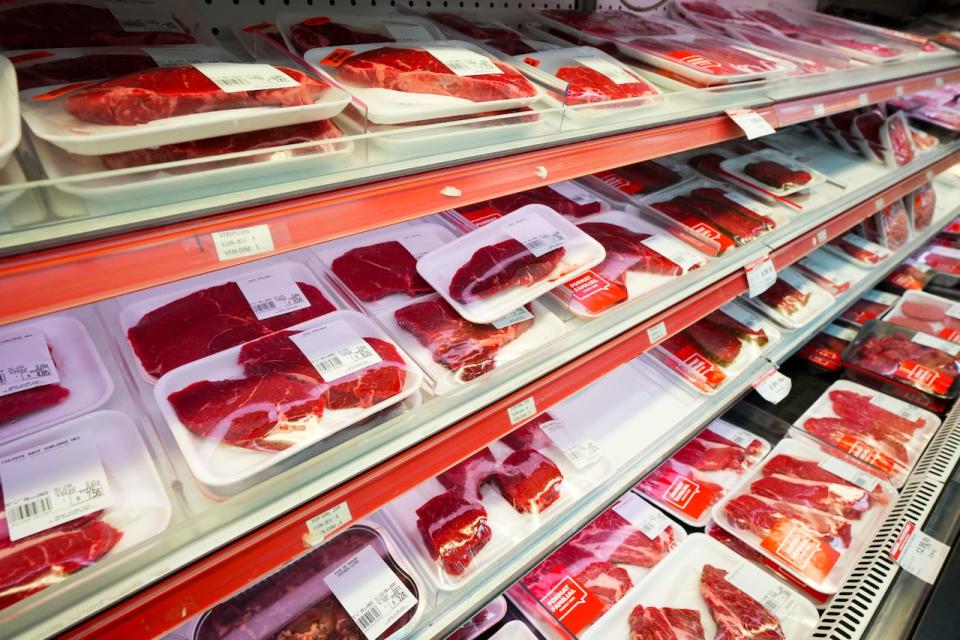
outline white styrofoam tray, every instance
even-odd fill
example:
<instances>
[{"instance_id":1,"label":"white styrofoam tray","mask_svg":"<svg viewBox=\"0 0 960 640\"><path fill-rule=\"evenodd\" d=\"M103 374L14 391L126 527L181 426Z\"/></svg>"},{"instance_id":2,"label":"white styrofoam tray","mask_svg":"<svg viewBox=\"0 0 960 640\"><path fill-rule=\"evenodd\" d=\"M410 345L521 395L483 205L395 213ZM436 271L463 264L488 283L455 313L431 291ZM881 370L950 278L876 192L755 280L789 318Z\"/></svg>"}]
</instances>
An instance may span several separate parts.
<instances>
[{"instance_id":1,"label":"white styrofoam tray","mask_svg":"<svg viewBox=\"0 0 960 640\"><path fill-rule=\"evenodd\" d=\"M769 306L759 297L750 298L745 296L741 299L762 312L782 326L791 329L796 329L804 326L815 319L820 312L832 305L835 299L829 292L803 274L791 266L778 273L778 279L783 279L802 292L811 294L807 304L796 313L792 315L786 315L779 310Z\"/></svg>"},{"instance_id":2,"label":"white styrofoam tray","mask_svg":"<svg viewBox=\"0 0 960 640\"><path fill-rule=\"evenodd\" d=\"M767 200L774 200L778 197L782 198L801 191L807 191L827 180L826 176L808 165L804 164L789 156L773 149L764 149L752 153L728 159L720 163L721 170L732 174L752 188L752 193L756 193ZM758 161L773 161L794 171L799 170L808 172L811 176L811 180L803 185L795 185L780 189L763 183L744 172L745 166Z\"/></svg>"}]
</instances>

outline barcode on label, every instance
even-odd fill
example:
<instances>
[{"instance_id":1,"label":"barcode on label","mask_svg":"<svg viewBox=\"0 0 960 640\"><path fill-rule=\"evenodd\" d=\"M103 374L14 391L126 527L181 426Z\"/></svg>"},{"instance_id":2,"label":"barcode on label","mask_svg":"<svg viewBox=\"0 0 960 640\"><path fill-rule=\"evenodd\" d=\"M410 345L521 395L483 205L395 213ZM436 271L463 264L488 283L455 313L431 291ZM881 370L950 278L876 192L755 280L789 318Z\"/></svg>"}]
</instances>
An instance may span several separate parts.
<instances>
[{"instance_id":1,"label":"barcode on label","mask_svg":"<svg viewBox=\"0 0 960 640\"><path fill-rule=\"evenodd\" d=\"M6 511L6 515L11 522L15 524L23 521L49 512L53 510L53 506L51 500L47 495L37 500L30 502L17 505L13 508Z\"/></svg>"},{"instance_id":2,"label":"barcode on label","mask_svg":"<svg viewBox=\"0 0 960 640\"><path fill-rule=\"evenodd\" d=\"M366 608L357 616L356 621L361 628L364 631L374 624L382 618L382 614L379 608L374 605L371 605L367 608Z\"/></svg>"},{"instance_id":3,"label":"barcode on label","mask_svg":"<svg viewBox=\"0 0 960 640\"><path fill-rule=\"evenodd\" d=\"M253 306L254 311L260 311L260 312L273 310L276 309L276 304L272 301L268 301L261 303L259 303Z\"/></svg>"}]
</instances>

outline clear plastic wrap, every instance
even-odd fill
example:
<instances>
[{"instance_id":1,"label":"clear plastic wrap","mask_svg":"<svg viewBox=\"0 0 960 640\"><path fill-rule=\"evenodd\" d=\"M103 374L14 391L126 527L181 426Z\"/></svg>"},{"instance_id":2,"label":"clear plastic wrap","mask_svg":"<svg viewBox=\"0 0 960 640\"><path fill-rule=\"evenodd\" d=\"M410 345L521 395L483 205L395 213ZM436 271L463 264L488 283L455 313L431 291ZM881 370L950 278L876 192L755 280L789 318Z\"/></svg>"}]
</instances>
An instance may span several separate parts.
<instances>
[{"instance_id":1,"label":"clear plastic wrap","mask_svg":"<svg viewBox=\"0 0 960 640\"><path fill-rule=\"evenodd\" d=\"M836 297L845 292L862 277L863 272L846 261L839 258L829 252L819 249L802 258L795 264L795 268Z\"/></svg>"},{"instance_id":2,"label":"clear plastic wrap","mask_svg":"<svg viewBox=\"0 0 960 640\"><path fill-rule=\"evenodd\" d=\"M889 258L892 252L884 246L868 240L855 232L851 231L829 242L823 249L864 268L871 268Z\"/></svg>"},{"instance_id":3,"label":"clear plastic wrap","mask_svg":"<svg viewBox=\"0 0 960 640\"><path fill-rule=\"evenodd\" d=\"M819 313L834 303L834 295L814 282L794 267L787 267L779 272L775 283L764 292L753 298L744 298L744 301L756 308L782 326L792 329L799 328L814 320Z\"/></svg>"},{"instance_id":4,"label":"clear plastic wrap","mask_svg":"<svg viewBox=\"0 0 960 640\"><path fill-rule=\"evenodd\" d=\"M933 270L928 266L915 260L909 259L897 267L889 274L885 277L884 282L888 284L897 291L917 290L921 290L931 281L934 276Z\"/></svg>"},{"instance_id":5,"label":"clear plastic wrap","mask_svg":"<svg viewBox=\"0 0 960 640\"><path fill-rule=\"evenodd\" d=\"M475 640L492 628L503 621L508 611L508 606L505 596L501 595L494 599L446 639L449 640Z\"/></svg>"},{"instance_id":6,"label":"clear plastic wrap","mask_svg":"<svg viewBox=\"0 0 960 640\"><path fill-rule=\"evenodd\" d=\"M896 305L883 319L888 322L916 330L954 342L960 343L960 305L952 300L921 291L910 290L904 293Z\"/></svg>"},{"instance_id":7,"label":"clear plastic wrap","mask_svg":"<svg viewBox=\"0 0 960 640\"><path fill-rule=\"evenodd\" d=\"M713 422L639 483L635 488L675 517L693 527L702 527L709 520L711 507L769 452L770 446L767 441L722 419Z\"/></svg>"},{"instance_id":8,"label":"clear plastic wrap","mask_svg":"<svg viewBox=\"0 0 960 640\"><path fill-rule=\"evenodd\" d=\"M552 28L565 34L573 42L585 42L598 45L607 44L611 39L645 35L673 35L688 31L688 27L653 16L643 15L633 12L624 12L613 10L586 11L559 9L546 9L539 12L538 17Z\"/></svg>"},{"instance_id":9,"label":"clear plastic wrap","mask_svg":"<svg viewBox=\"0 0 960 640\"><path fill-rule=\"evenodd\" d=\"M826 176L812 168L781 152L771 149L763 149L758 151L726 160L720 163L721 170L767 200L782 199L800 192L809 190L826 181Z\"/></svg>"},{"instance_id":10,"label":"clear plastic wrap","mask_svg":"<svg viewBox=\"0 0 960 640\"><path fill-rule=\"evenodd\" d=\"M904 245L913 234L909 216L901 200L896 200L863 222L862 228L868 239L878 243L893 251Z\"/></svg>"},{"instance_id":11,"label":"clear plastic wrap","mask_svg":"<svg viewBox=\"0 0 960 640\"><path fill-rule=\"evenodd\" d=\"M650 160L623 166L595 174L585 179L587 184L602 182L607 186L616 190L624 196L632 198L650 195L657 192L675 185L692 176L693 172L686 166L673 163L669 157L655 160Z\"/></svg>"},{"instance_id":12,"label":"clear plastic wrap","mask_svg":"<svg viewBox=\"0 0 960 640\"><path fill-rule=\"evenodd\" d=\"M884 149L890 151L886 154L886 162L889 167L900 167L911 163L916 158L916 151L914 147L913 139L908 122L903 112L897 112L887 119L880 131L880 138Z\"/></svg>"},{"instance_id":13,"label":"clear plastic wrap","mask_svg":"<svg viewBox=\"0 0 960 640\"><path fill-rule=\"evenodd\" d=\"M928 244L914 255L914 260L930 268L939 282L943 279L948 286L952 286L960 280L960 249L936 244Z\"/></svg>"},{"instance_id":14,"label":"clear plastic wrap","mask_svg":"<svg viewBox=\"0 0 960 640\"><path fill-rule=\"evenodd\" d=\"M940 425L940 420L932 413L864 386L841 379L831 385L795 422L796 426L810 435L831 445L872 467L895 487L902 487L926 446Z\"/></svg>"},{"instance_id":15,"label":"clear plastic wrap","mask_svg":"<svg viewBox=\"0 0 960 640\"><path fill-rule=\"evenodd\" d=\"M13 65L7 58L0 56L0 171L5 167L13 152L20 143L21 133L20 109L18 99L18 82ZM5 198L7 194L3 194L0 199Z\"/></svg>"},{"instance_id":16,"label":"clear plastic wrap","mask_svg":"<svg viewBox=\"0 0 960 640\"><path fill-rule=\"evenodd\" d=\"M866 292L840 315L840 319L858 327L870 320L879 319L897 303L899 299L898 295L874 290Z\"/></svg>"},{"instance_id":17,"label":"clear plastic wrap","mask_svg":"<svg viewBox=\"0 0 960 640\"><path fill-rule=\"evenodd\" d=\"M347 13L323 10L313 11L282 12L277 15L277 26L288 49L303 56L311 49L397 42L423 42L443 39L441 32L432 22L418 16L397 13L381 14Z\"/></svg>"},{"instance_id":18,"label":"clear plastic wrap","mask_svg":"<svg viewBox=\"0 0 960 640\"><path fill-rule=\"evenodd\" d=\"M458 221L461 227L472 230L510 213L527 204L539 204L549 207L560 214L575 220L611 210L611 205L604 197L577 181L564 181L460 207L451 211Z\"/></svg>"},{"instance_id":19,"label":"clear plastic wrap","mask_svg":"<svg viewBox=\"0 0 960 640\"><path fill-rule=\"evenodd\" d=\"M426 15L457 37L473 41L504 56L520 56L559 47L557 45L540 40L528 38L522 33L500 21L487 19L482 12L466 14L458 14L442 12L431 12Z\"/></svg>"},{"instance_id":20,"label":"clear plastic wrap","mask_svg":"<svg viewBox=\"0 0 960 640\"><path fill-rule=\"evenodd\" d=\"M835 372L843 369L842 354L857 335L857 330L835 324L831 324L825 327L801 348L798 352L799 357L826 371Z\"/></svg>"},{"instance_id":21,"label":"clear plastic wrap","mask_svg":"<svg viewBox=\"0 0 960 640\"><path fill-rule=\"evenodd\" d=\"M932 183L926 183L904 198L904 202L911 220L913 229L917 232L922 231L928 227L932 221L934 215L936 204L936 191Z\"/></svg>"}]
</instances>

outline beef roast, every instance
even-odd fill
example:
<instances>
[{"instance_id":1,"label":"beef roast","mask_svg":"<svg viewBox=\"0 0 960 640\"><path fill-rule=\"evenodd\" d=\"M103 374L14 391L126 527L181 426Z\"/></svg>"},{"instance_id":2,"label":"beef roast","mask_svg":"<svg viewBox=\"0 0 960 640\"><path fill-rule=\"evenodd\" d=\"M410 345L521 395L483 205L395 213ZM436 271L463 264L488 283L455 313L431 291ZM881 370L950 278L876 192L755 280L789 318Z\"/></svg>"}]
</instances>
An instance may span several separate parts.
<instances>
[{"instance_id":1,"label":"beef roast","mask_svg":"<svg viewBox=\"0 0 960 640\"><path fill-rule=\"evenodd\" d=\"M541 429L541 425L551 422L555 420L549 413L544 413L504 436L500 441L514 450L521 449L527 447L540 450L552 445L553 443L547 434Z\"/></svg>"},{"instance_id":2,"label":"beef roast","mask_svg":"<svg viewBox=\"0 0 960 640\"><path fill-rule=\"evenodd\" d=\"M747 164L743 169L744 173L762 183L780 190L784 190L804 186L812 180L811 174L803 170L794 170L774 161L763 160Z\"/></svg>"},{"instance_id":3,"label":"beef roast","mask_svg":"<svg viewBox=\"0 0 960 640\"><path fill-rule=\"evenodd\" d=\"M476 250L469 260L455 272L451 280L449 292L454 300L465 303L490 297L509 288L530 286L548 277L556 268L565 254L565 250L562 246L537 257L524 244L512 238Z\"/></svg>"},{"instance_id":4,"label":"beef roast","mask_svg":"<svg viewBox=\"0 0 960 640\"><path fill-rule=\"evenodd\" d=\"M605 74L586 66L578 65L561 67L555 72L555 76L568 84L564 99L565 104L574 105L627 99L656 94L656 90L651 87L648 83L639 78L634 82L617 83Z\"/></svg>"},{"instance_id":5,"label":"beef roast","mask_svg":"<svg viewBox=\"0 0 960 640\"><path fill-rule=\"evenodd\" d=\"M717 625L715 640L781 640L785 638L778 619L760 603L725 579L728 571L706 564L702 568L700 591Z\"/></svg>"},{"instance_id":6,"label":"beef roast","mask_svg":"<svg viewBox=\"0 0 960 640\"><path fill-rule=\"evenodd\" d=\"M403 92L449 96L477 102L483 102L531 98L537 94L534 86L522 75L507 64L493 59L488 59L502 72L473 75L458 75L438 59L425 50L395 47L382 47L361 52L351 56L339 68L339 80L363 87L389 89Z\"/></svg>"},{"instance_id":7,"label":"beef roast","mask_svg":"<svg viewBox=\"0 0 960 640\"><path fill-rule=\"evenodd\" d=\"M629 640L704 640L705 636L701 621L700 612L694 609L684 609L665 607L649 607L641 604L636 606L630 613L628 621L630 631Z\"/></svg>"},{"instance_id":8,"label":"beef roast","mask_svg":"<svg viewBox=\"0 0 960 640\"><path fill-rule=\"evenodd\" d=\"M626 272L631 271L668 276L678 276L683 274L684 269L642 242L652 237L650 234L634 232L624 227L614 224L602 222L585 222L577 226L596 240L604 247L606 254L604 261L592 269L611 282L624 283Z\"/></svg>"},{"instance_id":9,"label":"beef roast","mask_svg":"<svg viewBox=\"0 0 960 640\"><path fill-rule=\"evenodd\" d=\"M403 244L397 241L389 241L380 243L354 248L333 260L331 267L333 271L356 296L365 302L372 302L393 294L403 294L414 297L431 292L432 288L420 275L416 269L417 260Z\"/></svg>"},{"instance_id":10,"label":"beef roast","mask_svg":"<svg viewBox=\"0 0 960 640\"><path fill-rule=\"evenodd\" d=\"M374 32L370 32L337 22L325 17L314 17L293 25L289 29L290 38L298 52L303 54L311 49L338 46L388 42L395 41L389 36Z\"/></svg>"},{"instance_id":11,"label":"beef roast","mask_svg":"<svg viewBox=\"0 0 960 640\"><path fill-rule=\"evenodd\" d=\"M92 87L82 89L68 95L65 101L65 110L75 117L86 122L105 125L137 125L171 117L231 109L268 106L289 107L312 105L328 88L327 84L295 69L277 66L280 71L298 82L298 86L256 90L226 92L194 66L177 66L146 70L104 81Z\"/></svg>"},{"instance_id":12,"label":"beef roast","mask_svg":"<svg viewBox=\"0 0 960 640\"><path fill-rule=\"evenodd\" d=\"M453 576L460 576L466 571L476 555L487 543L492 535L487 520L487 514L482 505L466 498L458 493L448 492L433 497L416 510L417 520L417 527L431 556L438 561L446 573Z\"/></svg>"},{"instance_id":13,"label":"beef roast","mask_svg":"<svg viewBox=\"0 0 960 640\"><path fill-rule=\"evenodd\" d=\"M57 58L53 60L15 67L20 91L36 88L85 81L89 81L115 77L158 67L157 62L147 53L120 52L116 53L88 53L72 57Z\"/></svg>"},{"instance_id":14,"label":"beef roast","mask_svg":"<svg viewBox=\"0 0 960 640\"><path fill-rule=\"evenodd\" d=\"M469 499L482 499L480 488L486 483L495 480L498 465L495 458L489 448L485 447L483 449L438 475L437 479L448 491L458 493Z\"/></svg>"},{"instance_id":15,"label":"beef roast","mask_svg":"<svg viewBox=\"0 0 960 640\"><path fill-rule=\"evenodd\" d=\"M560 486L564 477L559 469L551 459L535 450L528 448L516 450L502 462L501 468L497 473L497 483L504 498L520 513L540 513L553 504L560 496Z\"/></svg>"}]
</instances>

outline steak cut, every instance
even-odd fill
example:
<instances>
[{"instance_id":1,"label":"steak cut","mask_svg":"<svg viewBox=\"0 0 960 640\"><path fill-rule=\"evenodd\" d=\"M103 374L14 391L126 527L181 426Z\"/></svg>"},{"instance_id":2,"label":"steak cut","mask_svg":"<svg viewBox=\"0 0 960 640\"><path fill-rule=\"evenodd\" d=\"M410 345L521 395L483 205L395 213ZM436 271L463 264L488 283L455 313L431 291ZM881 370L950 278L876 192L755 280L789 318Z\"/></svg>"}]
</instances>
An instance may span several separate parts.
<instances>
[{"instance_id":1,"label":"steak cut","mask_svg":"<svg viewBox=\"0 0 960 640\"><path fill-rule=\"evenodd\" d=\"M54 406L64 401L70 394L70 390L58 384L49 384L5 395L0 397L0 425L28 414Z\"/></svg>"},{"instance_id":2,"label":"steak cut","mask_svg":"<svg viewBox=\"0 0 960 640\"><path fill-rule=\"evenodd\" d=\"M649 160L620 167L595 175L608 184L629 195L650 194L664 189L680 182L684 178L681 174L666 166L653 160Z\"/></svg>"},{"instance_id":3,"label":"steak cut","mask_svg":"<svg viewBox=\"0 0 960 640\"><path fill-rule=\"evenodd\" d=\"M798 313L808 304L811 294L801 291L781 278L778 278L772 286L758 296L761 301L768 306L788 316Z\"/></svg>"},{"instance_id":4,"label":"steak cut","mask_svg":"<svg viewBox=\"0 0 960 640\"><path fill-rule=\"evenodd\" d=\"M489 58L487 59L502 72L460 76L427 51L412 48L382 47L361 52L351 56L338 69L338 80L363 87L388 89L402 92L448 96L476 102L481 102L522 99L536 96L536 89L524 76L505 63Z\"/></svg>"},{"instance_id":5,"label":"steak cut","mask_svg":"<svg viewBox=\"0 0 960 640\"><path fill-rule=\"evenodd\" d=\"M893 459L905 465L909 465L909 453L902 442L888 438L884 432L865 430L861 425L857 425L840 418L824 417L822 418L808 418L803 425L803 429L814 436L841 449L849 450L853 445L851 441L858 441L861 445L866 445L880 453Z\"/></svg>"},{"instance_id":6,"label":"steak cut","mask_svg":"<svg viewBox=\"0 0 960 640\"><path fill-rule=\"evenodd\" d=\"M302 22L292 25L289 30L291 40L294 46L301 55L312 49L336 46L394 42L394 38L379 33L363 31L354 27L333 21L328 18L311 18Z\"/></svg>"},{"instance_id":7,"label":"steak cut","mask_svg":"<svg viewBox=\"0 0 960 640\"><path fill-rule=\"evenodd\" d=\"M650 234L634 232L618 225L602 222L586 222L577 226L605 247L606 256L602 263L593 268L594 272L598 273L611 282L625 284L625 274L630 271L666 276L678 276L683 274L683 268L645 244L644 241L651 238Z\"/></svg>"},{"instance_id":8,"label":"steak cut","mask_svg":"<svg viewBox=\"0 0 960 640\"><path fill-rule=\"evenodd\" d=\"M539 450L545 449L554 443L545 432L541 429L541 425L551 422L555 420L549 413L543 413L505 436L500 441L514 450L521 449L527 447Z\"/></svg>"},{"instance_id":9,"label":"steak cut","mask_svg":"<svg viewBox=\"0 0 960 640\"><path fill-rule=\"evenodd\" d=\"M880 263L887 255L881 255L859 245L844 236L831 241L830 244L839 248L845 253L858 260L872 265Z\"/></svg>"},{"instance_id":10,"label":"steak cut","mask_svg":"<svg viewBox=\"0 0 960 640\"><path fill-rule=\"evenodd\" d=\"M551 459L533 449L524 448L515 451L503 460L501 467L496 476L498 485L504 498L520 513L539 513L544 511L560 497L560 488L563 478L561 471Z\"/></svg>"},{"instance_id":11,"label":"steak cut","mask_svg":"<svg viewBox=\"0 0 960 640\"><path fill-rule=\"evenodd\" d=\"M762 346L768 343L769 339L763 327L754 329L741 322L721 309L717 309L706 316L706 320L715 325L722 327L734 335L741 340L751 342L759 346Z\"/></svg>"},{"instance_id":12,"label":"steak cut","mask_svg":"<svg viewBox=\"0 0 960 640\"><path fill-rule=\"evenodd\" d=\"M438 297L401 308L394 312L394 317L399 327L413 335L419 343L429 350L434 361L454 372L456 379L462 382L470 381L494 369L496 365L496 356L503 347L517 339L534 325L533 317L499 329L491 324L475 324L464 319L443 299Z\"/></svg>"},{"instance_id":13,"label":"steak cut","mask_svg":"<svg viewBox=\"0 0 960 640\"><path fill-rule=\"evenodd\" d=\"M759 496L813 509L852 520L858 519L873 506L870 494L859 487L852 487L845 484L841 485L819 483L798 479L789 479L773 475L768 475L754 481L750 487L750 491Z\"/></svg>"},{"instance_id":14,"label":"steak cut","mask_svg":"<svg viewBox=\"0 0 960 640\"><path fill-rule=\"evenodd\" d=\"M768 160L764 160L747 164L742 171L762 183L780 190L784 190L804 186L812 180L811 174L803 170L794 170L779 163Z\"/></svg>"},{"instance_id":15,"label":"steak cut","mask_svg":"<svg viewBox=\"0 0 960 640\"><path fill-rule=\"evenodd\" d=\"M469 499L482 499L480 488L486 483L495 480L498 467L495 457L488 447L486 447L438 475L437 479L448 491L458 493Z\"/></svg>"},{"instance_id":16,"label":"steak cut","mask_svg":"<svg viewBox=\"0 0 960 640\"><path fill-rule=\"evenodd\" d=\"M908 441L915 433L926 425L924 418L920 417L912 421L876 405L871 402L871 397L851 391L839 390L831 390L828 395L833 409L839 417L844 418L861 425L871 425L882 430L890 432L893 437L899 436L904 441Z\"/></svg>"},{"instance_id":17,"label":"steak cut","mask_svg":"<svg viewBox=\"0 0 960 640\"><path fill-rule=\"evenodd\" d=\"M944 375L955 377L958 373L958 362L956 358L940 350L913 342L909 337L900 333L894 333L887 336L872 336L863 341L855 355L855 362L864 368L886 376L893 375L903 361L910 360Z\"/></svg>"},{"instance_id":18,"label":"steak cut","mask_svg":"<svg viewBox=\"0 0 960 640\"><path fill-rule=\"evenodd\" d=\"M121 24L109 9L95 6L82 2L39 2L10 8L0 11L0 50L89 47L100 46L193 44L197 41L192 35L172 31L125 31Z\"/></svg>"},{"instance_id":19,"label":"steak cut","mask_svg":"<svg viewBox=\"0 0 960 640\"><path fill-rule=\"evenodd\" d=\"M400 293L413 297L432 292L432 288L419 274L416 269L417 260L403 244L397 241L389 241L381 243L353 248L332 261L331 268L334 272L358 298L365 302L372 302L387 296Z\"/></svg>"},{"instance_id":20,"label":"steak cut","mask_svg":"<svg viewBox=\"0 0 960 640\"><path fill-rule=\"evenodd\" d=\"M68 113L85 122L107 125L138 125L170 117L249 107L291 107L312 105L328 88L327 84L295 69L282 67L276 69L298 82L298 86L233 92L224 91L198 69L192 66L177 66L146 70L104 81L92 87L79 90L66 96L64 107Z\"/></svg>"},{"instance_id":21,"label":"steak cut","mask_svg":"<svg viewBox=\"0 0 960 640\"><path fill-rule=\"evenodd\" d=\"M574 105L628 99L657 94L656 90L647 83L638 77L634 82L617 83L605 74L586 66L578 65L561 67L555 72L555 76L568 84L564 99L565 104Z\"/></svg>"},{"instance_id":22,"label":"steak cut","mask_svg":"<svg viewBox=\"0 0 960 640\"><path fill-rule=\"evenodd\" d=\"M765 462L762 469L762 474L794 477L814 482L821 482L842 485L850 487L858 486L828 471L820 466L818 462L796 458L785 454L778 454ZM878 490L872 495L875 500L882 499L883 495L882 490Z\"/></svg>"},{"instance_id":23,"label":"steak cut","mask_svg":"<svg viewBox=\"0 0 960 640\"><path fill-rule=\"evenodd\" d=\"M711 199L699 198L691 196L678 196L678 200L683 202L728 235L741 244L754 240L767 229L766 223L754 216L745 216L735 209Z\"/></svg>"},{"instance_id":24,"label":"steak cut","mask_svg":"<svg viewBox=\"0 0 960 640\"><path fill-rule=\"evenodd\" d=\"M757 640L768 639L773 640L785 638L778 619L760 603L736 587L726 579L727 571L708 564L704 564L701 575L700 591L717 625L717 633L714 640Z\"/></svg>"},{"instance_id":25,"label":"steak cut","mask_svg":"<svg viewBox=\"0 0 960 640\"><path fill-rule=\"evenodd\" d=\"M309 307L259 321L236 281L199 290L165 304L145 314L127 332L128 339L144 370L150 375L156 377L184 364L330 312L336 309L315 286L300 282L296 284L310 303Z\"/></svg>"},{"instance_id":26,"label":"steak cut","mask_svg":"<svg viewBox=\"0 0 960 640\"><path fill-rule=\"evenodd\" d=\"M720 248L720 252L736 244L734 238L722 231L705 217L702 208L698 206L694 199L686 196L676 196L670 200L652 203L650 206L685 227L691 232L704 238L712 244L717 244ZM718 253L714 248L713 253Z\"/></svg>"},{"instance_id":27,"label":"steak cut","mask_svg":"<svg viewBox=\"0 0 960 640\"><path fill-rule=\"evenodd\" d=\"M474 252L470 259L455 272L451 280L449 291L452 298L458 302L465 303L490 297L511 287L524 287L532 285L548 277L556 269L566 252L562 246L537 257L524 244L512 238L492 245L482 247Z\"/></svg>"},{"instance_id":28,"label":"steak cut","mask_svg":"<svg viewBox=\"0 0 960 640\"><path fill-rule=\"evenodd\" d=\"M754 533L762 539L769 535L775 526L786 520L795 520L820 537L834 548L847 548L851 543L852 527L850 522L837 517L794 506L780 502L767 501L750 494L743 494L731 499L723 508L725 515L734 526Z\"/></svg>"},{"instance_id":29,"label":"steak cut","mask_svg":"<svg viewBox=\"0 0 960 640\"><path fill-rule=\"evenodd\" d=\"M463 214L474 214L485 213L492 209L499 216L506 215L524 206L531 204L542 204L565 216L578 218L600 213L603 208L603 204L599 197L584 203L577 202L565 196L550 186L543 186L470 205L460 207L456 210Z\"/></svg>"},{"instance_id":30,"label":"steak cut","mask_svg":"<svg viewBox=\"0 0 960 640\"><path fill-rule=\"evenodd\" d=\"M628 42L629 46L641 49L674 62L678 62L704 73L718 77L775 71L780 64L771 59L760 57L731 45L730 41L724 40L701 32L690 38L664 36L655 38L643 38Z\"/></svg>"},{"instance_id":31,"label":"steak cut","mask_svg":"<svg viewBox=\"0 0 960 640\"><path fill-rule=\"evenodd\" d=\"M150 56L144 53L88 53L82 55L15 67L19 90L23 91L35 88L85 81L89 81L115 77L158 67L157 62ZM3 19L0 13L0 22Z\"/></svg>"},{"instance_id":32,"label":"steak cut","mask_svg":"<svg viewBox=\"0 0 960 640\"><path fill-rule=\"evenodd\" d=\"M704 472L728 470L742 471L749 462L746 450L734 445L721 445L710 443L699 436L690 441L673 455L671 459Z\"/></svg>"},{"instance_id":33,"label":"steak cut","mask_svg":"<svg viewBox=\"0 0 960 640\"><path fill-rule=\"evenodd\" d=\"M460 576L465 572L477 554L490 541L491 531L487 522L487 513L483 506L456 493L448 492L433 497L416 510L417 520L417 527L431 556L438 561L446 573L452 576Z\"/></svg>"},{"instance_id":34,"label":"steak cut","mask_svg":"<svg viewBox=\"0 0 960 640\"><path fill-rule=\"evenodd\" d=\"M266 149L287 145L336 139L342 136L340 129L329 119L307 123L240 133L104 155L100 158L107 169L118 169L208 157L253 150ZM284 159L292 157L333 151L334 144L322 144L303 148L257 154L184 167L163 169L169 173L185 173L250 163Z\"/></svg>"},{"instance_id":35,"label":"steak cut","mask_svg":"<svg viewBox=\"0 0 960 640\"><path fill-rule=\"evenodd\" d=\"M761 225L766 229L773 229L777 226L775 220L767 216L750 209L739 202L729 197L723 189L711 187L699 187L689 192L692 196L700 200L709 201L727 208L735 212L753 222Z\"/></svg>"},{"instance_id":36,"label":"steak cut","mask_svg":"<svg viewBox=\"0 0 960 640\"><path fill-rule=\"evenodd\" d=\"M399 394L403 389L406 378L406 364L396 348L389 342L374 337L362 337L363 341L381 357L381 361L325 384L327 406L331 409L368 408ZM294 331L283 331L243 345L237 360L244 368L244 374L253 377L275 374L314 385L326 382L308 358L290 338Z\"/></svg>"},{"instance_id":37,"label":"steak cut","mask_svg":"<svg viewBox=\"0 0 960 640\"><path fill-rule=\"evenodd\" d=\"M742 349L742 344L738 338L724 327L705 319L703 319L686 328L684 332L710 360L721 366L728 366L736 360Z\"/></svg>"},{"instance_id":38,"label":"steak cut","mask_svg":"<svg viewBox=\"0 0 960 640\"><path fill-rule=\"evenodd\" d=\"M694 609L684 609L664 607L651 607L640 604L631 611L628 621L630 631L629 640L704 640L705 636L701 621L700 612Z\"/></svg>"},{"instance_id":39,"label":"steak cut","mask_svg":"<svg viewBox=\"0 0 960 640\"><path fill-rule=\"evenodd\" d=\"M602 513L571 539L571 543L590 550L601 560L616 564L623 564L646 568L653 567L669 553L676 543L672 527L666 527L655 539L651 539L611 508Z\"/></svg>"}]
</instances>

